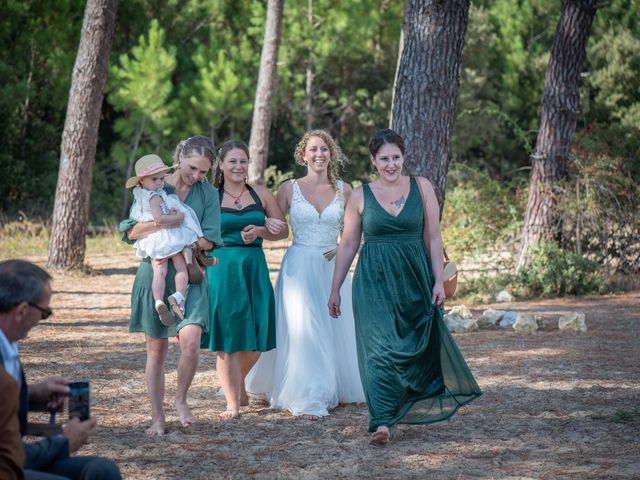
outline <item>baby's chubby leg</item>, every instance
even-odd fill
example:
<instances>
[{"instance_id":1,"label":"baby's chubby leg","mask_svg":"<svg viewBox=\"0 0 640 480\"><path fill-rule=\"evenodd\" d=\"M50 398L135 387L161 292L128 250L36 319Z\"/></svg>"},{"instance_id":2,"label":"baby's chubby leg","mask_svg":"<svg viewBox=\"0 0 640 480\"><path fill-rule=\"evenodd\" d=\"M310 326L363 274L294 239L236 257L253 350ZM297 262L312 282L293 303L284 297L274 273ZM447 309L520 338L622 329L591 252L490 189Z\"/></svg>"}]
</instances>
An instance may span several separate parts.
<instances>
[{"instance_id":1,"label":"baby's chubby leg","mask_svg":"<svg viewBox=\"0 0 640 480\"><path fill-rule=\"evenodd\" d=\"M188 274L187 265L183 256L181 253L171 256L176 271L175 280L176 292L169 296L168 300L174 314L180 321L184 320L185 308L185 296L188 283Z\"/></svg>"},{"instance_id":2,"label":"baby's chubby leg","mask_svg":"<svg viewBox=\"0 0 640 480\"><path fill-rule=\"evenodd\" d=\"M188 274L187 265L184 257L181 252L172 256L171 259L174 265L176 272L175 279L175 283L176 291L180 293L183 297L186 296L186 291L188 283Z\"/></svg>"},{"instance_id":3,"label":"baby's chubby leg","mask_svg":"<svg viewBox=\"0 0 640 480\"><path fill-rule=\"evenodd\" d=\"M166 276L168 269L168 259L164 258L165 259L152 259L151 263L153 272L152 289L154 300L159 301L163 301L165 289L165 282Z\"/></svg>"}]
</instances>

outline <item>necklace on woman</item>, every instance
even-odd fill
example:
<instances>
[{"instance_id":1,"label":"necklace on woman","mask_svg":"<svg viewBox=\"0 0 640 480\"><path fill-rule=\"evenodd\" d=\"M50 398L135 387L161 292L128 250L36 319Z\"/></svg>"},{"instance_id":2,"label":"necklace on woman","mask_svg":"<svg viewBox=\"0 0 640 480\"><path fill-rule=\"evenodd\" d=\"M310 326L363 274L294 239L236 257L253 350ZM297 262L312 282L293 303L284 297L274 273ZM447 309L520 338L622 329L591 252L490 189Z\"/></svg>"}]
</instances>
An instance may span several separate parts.
<instances>
[{"instance_id":1,"label":"necklace on woman","mask_svg":"<svg viewBox=\"0 0 640 480\"><path fill-rule=\"evenodd\" d=\"M240 211L243 207L243 205L240 200L240 199L242 195L246 189L246 184L243 184L243 188L239 195L236 196L230 193L230 192L223 188L224 193L228 194L234 200L233 203L234 204L236 209Z\"/></svg>"}]
</instances>

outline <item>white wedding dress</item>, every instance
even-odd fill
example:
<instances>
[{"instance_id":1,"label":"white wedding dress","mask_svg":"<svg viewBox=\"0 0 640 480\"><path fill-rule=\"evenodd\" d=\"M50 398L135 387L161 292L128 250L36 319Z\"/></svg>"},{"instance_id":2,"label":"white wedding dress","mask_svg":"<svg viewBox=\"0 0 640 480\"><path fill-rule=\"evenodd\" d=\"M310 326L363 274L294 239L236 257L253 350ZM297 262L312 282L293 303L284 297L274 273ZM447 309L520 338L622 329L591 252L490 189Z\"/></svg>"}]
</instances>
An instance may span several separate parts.
<instances>
[{"instance_id":1,"label":"white wedding dress","mask_svg":"<svg viewBox=\"0 0 640 480\"><path fill-rule=\"evenodd\" d=\"M250 396L266 399L273 408L289 410L293 415L306 415L324 416L339 403L365 402L360 378L357 359L350 275L341 288L341 315L337 320L329 316L327 304L330 293L335 259L327 260L322 253L335 248L344 216L343 183L339 180L337 194L321 214L304 197L296 180L292 180L293 191L290 210L290 221L294 240L283 259L275 290L277 323L276 330L276 349L262 354L259 360L247 376L245 386Z\"/></svg>"}]
</instances>

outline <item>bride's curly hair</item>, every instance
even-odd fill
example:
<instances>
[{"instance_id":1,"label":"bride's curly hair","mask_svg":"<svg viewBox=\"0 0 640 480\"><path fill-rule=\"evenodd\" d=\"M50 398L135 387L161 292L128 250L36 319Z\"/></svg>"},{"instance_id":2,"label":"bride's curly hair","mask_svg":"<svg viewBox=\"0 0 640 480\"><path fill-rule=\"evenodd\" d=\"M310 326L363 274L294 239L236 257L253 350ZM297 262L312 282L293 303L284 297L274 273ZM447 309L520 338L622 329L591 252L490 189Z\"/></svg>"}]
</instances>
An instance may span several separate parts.
<instances>
[{"instance_id":1,"label":"bride's curly hair","mask_svg":"<svg viewBox=\"0 0 640 480\"><path fill-rule=\"evenodd\" d=\"M327 131L318 129L307 131L297 145L294 152L294 156L297 164L302 165L306 165L304 158L306 147L308 142L311 137L319 137L328 146L330 153L330 159L327 171L328 180L334 188L337 189L337 179L339 178L340 172L348 162L348 158L344 154L333 138Z\"/></svg>"}]
</instances>

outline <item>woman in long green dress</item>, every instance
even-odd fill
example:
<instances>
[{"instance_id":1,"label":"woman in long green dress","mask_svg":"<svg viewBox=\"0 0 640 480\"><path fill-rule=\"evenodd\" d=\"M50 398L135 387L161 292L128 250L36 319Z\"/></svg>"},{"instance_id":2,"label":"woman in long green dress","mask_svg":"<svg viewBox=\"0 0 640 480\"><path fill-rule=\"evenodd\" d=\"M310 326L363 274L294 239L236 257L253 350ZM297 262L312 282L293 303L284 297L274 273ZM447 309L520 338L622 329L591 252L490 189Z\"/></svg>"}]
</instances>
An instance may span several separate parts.
<instances>
[{"instance_id":1,"label":"woman in long green dress","mask_svg":"<svg viewBox=\"0 0 640 480\"><path fill-rule=\"evenodd\" d=\"M189 284L187 291L184 320L169 326L162 325L155 309L152 288L153 271L148 258L142 260L136 273L131 296L131 315L129 323L129 332L145 332L147 355L145 373L146 384L152 412L152 424L145 432L150 435L165 435L165 417L163 405L165 381L164 366L168 350L168 338L180 334L180 359L178 364L175 406L179 419L185 427L196 421L187 404L187 394L197 367L202 333L209 325L208 286L206 280L199 284ZM165 189L168 193L175 193L179 199L195 211L202 228L203 236L196 242L204 251L222 243L220 232L220 208L217 193L213 186L204 181L215 160L214 148L209 139L203 136L195 136L179 143L174 158L177 170L166 178ZM169 228L181 224L183 214L168 216L168 220L175 217L176 225L167 222L164 226L155 222L139 223L127 218L120 224L123 240L130 243L162 228ZM175 270L169 262L164 299L175 290Z\"/></svg>"},{"instance_id":2,"label":"woman in long green dress","mask_svg":"<svg viewBox=\"0 0 640 480\"><path fill-rule=\"evenodd\" d=\"M217 352L216 368L227 402L226 410L220 414L223 419L239 418L240 406L248 403L244 382L246 375L258 359L261 353L275 348L275 305L274 294L262 245L263 239L276 240L288 237L288 228L274 196L267 188L257 185L252 187L246 183L249 160L249 149L243 141L231 140L224 143L220 148L214 183L218 190L221 207L221 228L224 245L215 251L220 263L216 266L208 268L210 308L210 331L202 340L202 347Z\"/></svg>"},{"instance_id":3,"label":"woman in long green dress","mask_svg":"<svg viewBox=\"0 0 640 480\"><path fill-rule=\"evenodd\" d=\"M403 139L389 128L378 132L369 142L372 163L378 172L378 179L353 191L346 210L344 231L337 253L331 294L328 305L330 314L337 318L340 314L340 287L360 245L361 234L365 234L353 280L353 303L359 366L369 412L369 428L372 443L387 444L391 436L390 428L399 423L426 424L447 419L461 406L482 394L443 320L443 306L445 298L443 283L443 247L439 225L439 206L431 183L425 178L402 175L404 147Z\"/></svg>"}]
</instances>

